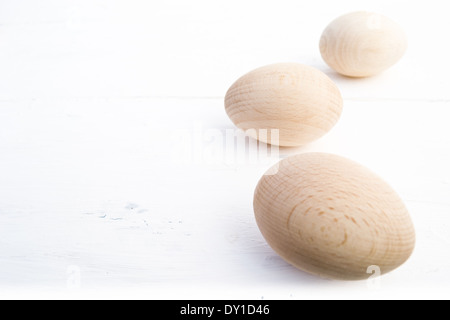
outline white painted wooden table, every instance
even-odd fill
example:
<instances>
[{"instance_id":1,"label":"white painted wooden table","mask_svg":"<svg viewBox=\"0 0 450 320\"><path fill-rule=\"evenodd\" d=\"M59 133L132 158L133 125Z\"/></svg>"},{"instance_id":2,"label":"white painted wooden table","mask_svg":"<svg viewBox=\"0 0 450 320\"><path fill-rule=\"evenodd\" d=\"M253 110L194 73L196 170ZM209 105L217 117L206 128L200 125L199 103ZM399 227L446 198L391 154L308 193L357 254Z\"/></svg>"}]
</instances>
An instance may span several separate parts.
<instances>
[{"instance_id":1,"label":"white painted wooden table","mask_svg":"<svg viewBox=\"0 0 450 320\"><path fill-rule=\"evenodd\" d=\"M228 1L46 0L2 0L0 4L0 298L185 298L262 299L339 298L450 298L450 96L448 31L450 27L445 0L413 1L328 1L279 0L275 1ZM281 156L310 151L330 152L346 156L368 166L391 183L406 201L417 227L417 249L409 262L397 271L381 278L380 284L325 281L305 274L284 263L266 244L253 221L252 198L257 181L275 159L262 163L228 163L217 150L227 129L234 128L224 112L223 97L230 84L243 73L266 64L290 61L311 64L334 78L345 97L345 112L337 127L324 138L304 148L281 150ZM336 75L321 60L317 45L321 32L331 20L341 14L362 9L378 11L396 19L409 33L410 46L407 55L397 66L379 77L353 81Z\"/></svg>"}]
</instances>

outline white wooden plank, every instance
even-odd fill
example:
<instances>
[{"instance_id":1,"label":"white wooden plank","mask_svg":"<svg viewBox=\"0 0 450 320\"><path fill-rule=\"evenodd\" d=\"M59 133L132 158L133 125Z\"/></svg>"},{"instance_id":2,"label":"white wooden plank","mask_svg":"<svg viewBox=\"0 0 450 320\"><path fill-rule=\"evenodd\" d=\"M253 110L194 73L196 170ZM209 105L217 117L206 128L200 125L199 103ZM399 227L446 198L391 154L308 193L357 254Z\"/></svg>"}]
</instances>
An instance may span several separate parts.
<instances>
[{"instance_id":1,"label":"white wooden plank","mask_svg":"<svg viewBox=\"0 0 450 320\"><path fill-rule=\"evenodd\" d=\"M305 2L292 0L268 1L212 1L77 0L19 0L0 3L0 246L0 297L48 296L115 297L124 295L151 298L229 298L233 299L339 297L432 297L448 296L450 257L448 250L449 237L450 153L448 56L450 48L444 34L450 28L445 1L358 1L354 0ZM346 100L344 115L336 128L326 137L302 149L281 149L281 157L300 152L317 151L340 154L361 162L383 176L404 198L416 223L418 238L416 253L402 269L382 278L381 289L368 288L366 283L329 282L303 274L284 263L264 242L252 218L252 195L258 179L277 158L256 162L232 163L220 153L226 131L234 128L224 113L222 97L232 82L240 75L256 67L278 61L293 61L310 64L326 72L338 83ZM316 45L324 27L339 14L361 9L374 10L390 16L404 26L410 38L409 52L397 66L379 77L358 81L337 76L322 62ZM75 288L79 274L80 288Z\"/></svg>"},{"instance_id":2,"label":"white wooden plank","mask_svg":"<svg viewBox=\"0 0 450 320\"><path fill-rule=\"evenodd\" d=\"M77 266L81 273L81 292L117 286L145 292L147 297L159 298L162 291L168 297L179 297L195 284L200 289L194 294L201 296L208 289L211 297L233 297L232 292L244 291L237 296L257 298L261 296L276 298L302 297L314 287L324 287L331 296L338 287L351 296L353 289L370 296L371 292L365 284L330 283L301 273L284 263L264 242L253 220L252 207L253 190L259 178L268 167L267 163L247 165L223 165L223 159L200 159L199 164L188 160L183 163L172 157L180 145L172 139L181 133L193 136L195 127L203 126L202 135L209 129L223 131L234 128L224 114L221 99L201 100L161 99L37 99L32 103L2 102L0 106L0 230L2 237L0 244L0 282L3 288L34 287L65 292L68 279L67 268ZM298 152L317 151L337 153L361 162L380 174L397 189L411 210L418 232L416 255L401 269L383 278L383 288L392 294L404 288L406 282L437 290L444 290L450 283L447 272L450 265L448 223L450 183L450 133L447 123L449 103L397 102L350 102L339 124L329 135L306 148L280 151L283 157ZM204 141L199 151L210 151L211 142Z\"/></svg>"},{"instance_id":3,"label":"white wooden plank","mask_svg":"<svg viewBox=\"0 0 450 320\"><path fill-rule=\"evenodd\" d=\"M448 75L450 47L445 39L445 30L450 30L450 22L446 16L446 2L442 0L426 1L340 1L338 6L332 1L303 2L294 0L270 1L208 1L204 0L152 2L146 1L20 1L2 3L0 15L0 100L45 97L166 97L222 97L233 81L245 72L262 65L284 61L291 61L310 64L330 74L338 83L347 99L399 99L450 100ZM375 10L388 15L403 25L409 36L410 48L404 59L393 69L376 78L356 81L337 76L321 60L318 45L321 32L329 22L340 14L361 9Z\"/></svg>"}]
</instances>

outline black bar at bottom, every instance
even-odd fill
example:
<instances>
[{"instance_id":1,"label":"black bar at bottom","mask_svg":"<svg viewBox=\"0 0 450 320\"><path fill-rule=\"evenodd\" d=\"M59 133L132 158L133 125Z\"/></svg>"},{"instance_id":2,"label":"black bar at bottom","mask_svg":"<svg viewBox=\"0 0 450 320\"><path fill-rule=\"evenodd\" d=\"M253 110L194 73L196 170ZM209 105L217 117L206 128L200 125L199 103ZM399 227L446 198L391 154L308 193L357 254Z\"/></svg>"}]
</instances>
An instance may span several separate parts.
<instances>
[{"instance_id":1,"label":"black bar at bottom","mask_svg":"<svg viewBox=\"0 0 450 320\"><path fill-rule=\"evenodd\" d=\"M299 309L301 301L203 301L160 301L155 304L155 308L160 309L161 313L177 319L235 319L239 318L262 319L278 319L282 316L295 314Z\"/></svg>"}]
</instances>

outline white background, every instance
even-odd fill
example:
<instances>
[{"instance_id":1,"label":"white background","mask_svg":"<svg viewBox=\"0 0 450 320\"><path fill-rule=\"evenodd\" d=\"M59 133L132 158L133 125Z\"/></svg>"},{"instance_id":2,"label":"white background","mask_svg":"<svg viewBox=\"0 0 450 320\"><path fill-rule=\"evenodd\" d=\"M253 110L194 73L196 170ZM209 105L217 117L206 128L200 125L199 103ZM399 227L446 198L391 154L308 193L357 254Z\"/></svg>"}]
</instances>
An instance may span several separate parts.
<instances>
[{"instance_id":1,"label":"white background","mask_svg":"<svg viewBox=\"0 0 450 320\"><path fill-rule=\"evenodd\" d=\"M0 0L0 298L178 298L265 299L336 298L450 298L450 79L447 1L345 0L210 1L66 0ZM208 132L222 133L234 127L224 112L223 99L226 90L240 76L256 67L278 62L300 62L319 68L337 82L345 99L345 110L340 122L326 137L301 149L281 149L281 156L310 151L337 153L362 163L391 183L407 204L417 228L417 248L412 258L402 268L382 278L377 285L322 280L298 271L281 260L264 241L253 218L252 202L255 185L271 163L226 164L220 154L210 153L221 136L209 137ZM375 78L356 80L339 77L322 62L317 44L325 26L339 15L359 9L383 13L400 23L408 33L410 45L404 60L387 72ZM176 136L194 137L199 132L201 144L192 148L191 159L179 155Z\"/></svg>"}]
</instances>

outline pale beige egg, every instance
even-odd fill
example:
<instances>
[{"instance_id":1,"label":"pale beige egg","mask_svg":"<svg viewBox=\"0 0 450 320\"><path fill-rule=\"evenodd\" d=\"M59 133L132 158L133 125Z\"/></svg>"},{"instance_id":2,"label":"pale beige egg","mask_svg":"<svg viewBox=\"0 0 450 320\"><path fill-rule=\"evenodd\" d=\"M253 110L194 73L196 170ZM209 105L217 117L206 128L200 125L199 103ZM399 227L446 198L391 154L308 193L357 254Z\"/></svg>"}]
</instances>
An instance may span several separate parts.
<instances>
[{"instance_id":1,"label":"pale beige egg","mask_svg":"<svg viewBox=\"0 0 450 320\"><path fill-rule=\"evenodd\" d=\"M406 51L407 47L407 37L404 31L397 23L382 15L368 12L355 12L340 17L333 21L325 30L322 35L320 42L320 50L323 58L328 65L340 74L351 77L367 77L379 74L386 70L398 62L402 58Z\"/></svg>"},{"instance_id":2,"label":"pale beige egg","mask_svg":"<svg viewBox=\"0 0 450 320\"><path fill-rule=\"evenodd\" d=\"M312 67L295 63L281 63L260 68L245 75L235 82L226 94L225 103L226 112L235 125L254 138L266 143L288 147L304 145L318 139L331 130L341 116L343 105L342 97L339 90L333 81L322 72Z\"/></svg>"},{"instance_id":3,"label":"pale beige egg","mask_svg":"<svg viewBox=\"0 0 450 320\"><path fill-rule=\"evenodd\" d=\"M395 191L378 176L366 168L354 162L335 155L319 153L307 153L285 159L263 176L256 189L254 200L254 211L259 228L270 246L289 263L306 272L326 278L349 280L357 280L368 279L374 270L380 270L381 274L385 274L401 266L412 254L415 244L415 230L409 214L403 202Z\"/></svg>"}]
</instances>

